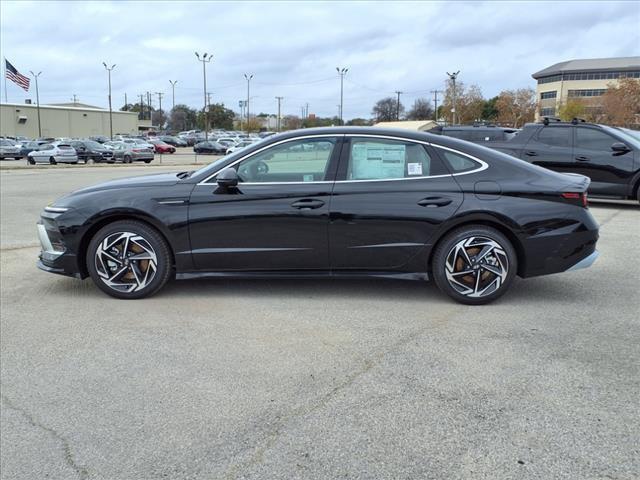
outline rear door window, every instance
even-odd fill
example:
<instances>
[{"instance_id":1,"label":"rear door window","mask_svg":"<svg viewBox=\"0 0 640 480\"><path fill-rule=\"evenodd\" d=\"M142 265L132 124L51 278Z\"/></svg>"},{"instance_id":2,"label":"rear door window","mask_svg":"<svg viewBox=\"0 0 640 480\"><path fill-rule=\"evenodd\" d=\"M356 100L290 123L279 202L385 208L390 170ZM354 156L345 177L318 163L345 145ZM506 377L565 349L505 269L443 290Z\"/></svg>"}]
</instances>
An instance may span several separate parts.
<instances>
[{"instance_id":1,"label":"rear door window","mask_svg":"<svg viewBox=\"0 0 640 480\"><path fill-rule=\"evenodd\" d=\"M537 141L546 145L560 147L570 147L570 127L544 127L537 133Z\"/></svg>"},{"instance_id":2,"label":"rear door window","mask_svg":"<svg viewBox=\"0 0 640 480\"><path fill-rule=\"evenodd\" d=\"M576 130L576 143L575 147L579 149L601 151L607 152L607 153L611 152L611 145L617 141L615 138L604 132L591 128L578 127Z\"/></svg>"},{"instance_id":3,"label":"rear door window","mask_svg":"<svg viewBox=\"0 0 640 480\"><path fill-rule=\"evenodd\" d=\"M481 165L470 158L464 155L444 149L440 149L439 151L442 156L448 164L450 168L453 173L462 173L471 171L477 169L481 167Z\"/></svg>"}]
</instances>

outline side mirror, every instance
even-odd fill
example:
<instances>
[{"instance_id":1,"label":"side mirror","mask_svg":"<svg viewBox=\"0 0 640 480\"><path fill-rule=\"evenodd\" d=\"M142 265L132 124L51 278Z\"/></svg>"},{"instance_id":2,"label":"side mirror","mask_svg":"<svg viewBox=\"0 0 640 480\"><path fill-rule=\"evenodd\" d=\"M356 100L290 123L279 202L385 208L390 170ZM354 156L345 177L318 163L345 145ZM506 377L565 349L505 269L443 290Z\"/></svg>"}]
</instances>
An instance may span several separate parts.
<instances>
[{"instance_id":1,"label":"side mirror","mask_svg":"<svg viewBox=\"0 0 640 480\"><path fill-rule=\"evenodd\" d=\"M621 142L616 142L611 145L611 150L616 153L621 154L627 153L627 152L631 151L627 145Z\"/></svg>"},{"instance_id":2,"label":"side mirror","mask_svg":"<svg viewBox=\"0 0 640 480\"><path fill-rule=\"evenodd\" d=\"M220 173L217 177L217 182L218 186L224 188L233 187L237 186L238 182L238 175L235 169L231 168L227 168Z\"/></svg>"}]
</instances>

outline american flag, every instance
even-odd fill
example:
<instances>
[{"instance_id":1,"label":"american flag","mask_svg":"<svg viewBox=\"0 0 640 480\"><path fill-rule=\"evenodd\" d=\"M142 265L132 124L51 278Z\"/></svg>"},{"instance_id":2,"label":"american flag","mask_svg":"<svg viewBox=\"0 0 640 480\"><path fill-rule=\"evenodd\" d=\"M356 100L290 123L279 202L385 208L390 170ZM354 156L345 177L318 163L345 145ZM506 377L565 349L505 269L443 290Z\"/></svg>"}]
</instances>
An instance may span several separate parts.
<instances>
[{"instance_id":1,"label":"american flag","mask_svg":"<svg viewBox=\"0 0 640 480\"><path fill-rule=\"evenodd\" d=\"M26 91L29 91L30 80L28 77L21 74L17 70L9 61L5 59L5 77L15 83Z\"/></svg>"}]
</instances>

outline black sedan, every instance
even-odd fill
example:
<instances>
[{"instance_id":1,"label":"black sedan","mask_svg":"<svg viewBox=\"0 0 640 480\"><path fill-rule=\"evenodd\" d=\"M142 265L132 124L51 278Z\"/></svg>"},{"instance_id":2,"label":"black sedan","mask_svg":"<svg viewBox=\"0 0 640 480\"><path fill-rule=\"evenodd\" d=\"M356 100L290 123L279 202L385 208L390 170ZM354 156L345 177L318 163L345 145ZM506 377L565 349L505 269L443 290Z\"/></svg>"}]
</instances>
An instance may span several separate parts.
<instances>
[{"instance_id":1,"label":"black sedan","mask_svg":"<svg viewBox=\"0 0 640 480\"><path fill-rule=\"evenodd\" d=\"M86 164L91 162L98 163L104 162L107 163L114 163L113 151L96 141L90 140L76 140L70 142L71 146L76 150L78 159Z\"/></svg>"},{"instance_id":2,"label":"black sedan","mask_svg":"<svg viewBox=\"0 0 640 480\"><path fill-rule=\"evenodd\" d=\"M100 289L117 298L141 298L156 293L172 276L182 279L201 277L384 277L420 280L433 279L441 290L463 304L481 304L494 300L506 291L516 276L531 277L588 267L597 257L598 226L587 207L586 190L589 184L587 177L549 171L479 145L425 133L371 128L342 127L301 130L280 134L190 172L159 174L116 180L79 190L56 201L42 213L38 228L42 249L38 267L50 272L84 278L90 276Z\"/></svg>"},{"instance_id":3,"label":"black sedan","mask_svg":"<svg viewBox=\"0 0 640 480\"><path fill-rule=\"evenodd\" d=\"M223 155L226 153L227 147L217 142L213 141L203 141L195 144L193 149L195 153L200 154L210 154Z\"/></svg>"}]
</instances>

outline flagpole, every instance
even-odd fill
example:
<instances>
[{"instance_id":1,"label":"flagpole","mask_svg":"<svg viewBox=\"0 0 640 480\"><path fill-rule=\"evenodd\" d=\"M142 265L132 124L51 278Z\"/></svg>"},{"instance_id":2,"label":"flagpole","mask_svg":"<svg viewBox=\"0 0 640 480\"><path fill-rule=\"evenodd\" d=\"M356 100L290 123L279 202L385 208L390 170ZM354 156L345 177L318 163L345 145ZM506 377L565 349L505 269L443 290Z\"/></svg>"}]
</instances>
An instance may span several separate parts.
<instances>
[{"instance_id":1,"label":"flagpole","mask_svg":"<svg viewBox=\"0 0 640 480\"><path fill-rule=\"evenodd\" d=\"M5 103L8 103L7 90L7 86L6 67L6 58L3 58L4 62L4 85L5 99Z\"/></svg>"}]
</instances>

